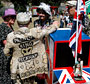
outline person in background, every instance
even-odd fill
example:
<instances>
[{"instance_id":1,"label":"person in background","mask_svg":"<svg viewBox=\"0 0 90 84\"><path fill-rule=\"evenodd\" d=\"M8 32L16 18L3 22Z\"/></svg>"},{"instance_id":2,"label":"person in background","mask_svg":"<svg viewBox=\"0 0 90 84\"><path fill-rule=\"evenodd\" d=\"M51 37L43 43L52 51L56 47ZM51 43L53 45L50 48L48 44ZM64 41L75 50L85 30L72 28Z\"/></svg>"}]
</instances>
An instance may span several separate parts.
<instances>
[{"instance_id":1,"label":"person in background","mask_svg":"<svg viewBox=\"0 0 90 84\"><path fill-rule=\"evenodd\" d=\"M87 14L85 17L85 28L82 29L82 31L90 37L90 20Z\"/></svg>"},{"instance_id":2,"label":"person in background","mask_svg":"<svg viewBox=\"0 0 90 84\"><path fill-rule=\"evenodd\" d=\"M34 27L36 27L41 26L42 28L42 29L48 26L53 23L53 21L50 17L52 16L50 6L44 3L40 3L39 7L37 9L38 14L39 18L40 19L35 20L34 23Z\"/></svg>"},{"instance_id":3,"label":"person in background","mask_svg":"<svg viewBox=\"0 0 90 84\"><path fill-rule=\"evenodd\" d=\"M52 12L52 19L55 19L55 10L53 8L51 14Z\"/></svg>"},{"instance_id":4,"label":"person in background","mask_svg":"<svg viewBox=\"0 0 90 84\"><path fill-rule=\"evenodd\" d=\"M72 28L72 24L75 12L76 5L77 1L67 1L66 3L68 14L69 12L69 22L71 22L67 24L67 27Z\"/></svg>"},{"instance_id":5,"label":"person in background","mask_svg":"<svg viewBox=\"0 0 90 84\"><path fill-rule=\"evenodd\" d=\"M47 4L42 2L42 4L41 2L37 10L39 17L39 19L35 20L34 23L34 27L40 27L42 30L45 29L51 25L52 25L53 21L54 22L51 18L52 16L51 12L50 5ZM44 45L46 50L47 56L48 59L49 55L49 34L48 36L44 36L42 40L42 42ZM46 75L48 74L38 74L36 79L37 83L38 84L45 84ZM48 62L47 63L48 65Z\"/></svg>"},{"instance_id":6,"label":"person in background","mask_svg":"<svg viewBox=\"0 0 90 84\"><path fill-rule=\"evenodd\" d=\"M74 17L76 5L77 1L67 1L66 5L68 6L68 12L70 16Z\"/></svg>"},{"instance_id":7,"label":"person in background","mask_svg":"<svg viewBox=\"0 0 90 84\"><path fill-rule=\"evenodd\" d=\"M30 22L32 22L32 13L31 8L30 10L25 13L28 13L30 17Z\"/></svg>"},{"instance_id":8,"label":"person in background","mask_svg":"<svg viewBox=\"0 0 90 84\"><path fill-rule=\"evenodd\" d=\"M29 11L30 17L30 22L32 22L32 11L31 10Z\"/></svg>"},{"instance_id":9,"label":"person in background","mask_svg":"<svg viewBox=\"0 0 90 84\"><path fill-rule=\"evenodd\" d=\"M60 28L63 28L64 27L65 17L64 19L64 14L62 12L60 15Z\"/></svg>"},{"instance_id":10,"label":"person in background","mask_svg":"<svg viewBox=\"0 0 90 84\"><path fill-rule=\"evenodd\" d=\"M13 79L14 80L16 84L34 84L34 80L36 75L39 74L44 74L42 73L48 74L47 62L47 58L44 45L42 42L42 40L43 36L47 35L53 32L58 28L57 23L58 22L52 22L54 23L50 26L42 30L42 29L38 27L39 28L28 28L28 26L30 23L30 15L28 13L24 13L22 12L17 14L17 22L19 26L19 29L15 31L10 33L11 34L8 34L7 38L7 42L4 49L4 54L5 52L6 56L9 56L10 49L13 48L13 53L10 65L11 73L11 79Z\"/></svg>"},{"instance_id":11,"label":"person in background","mask_svg":"<svg viewBox=\"0 0 90 84\"><path fill-rule=\"evenodd\" d=\"M75 3L71 3L74 1L67 1L66 5L68 6L68 11L71 17L72 17L72 22L73 20L73 19L75 12L76 1L77 2L76 0ZM85 22L85 27L81 30L90 37L90 20L88 16L87 14L85 17L85 21L82 22ZM68 26L69 27L71 28L72 27L72 23L69 23ZM72 7L73 6L75 7Z\"/></svg>"},{"instance_id":12,"label":"person in background","mask_svg":"<svg viewBox=\"0 0 90 84\"><path fill-rule=\"evenodd\" d=\"M65 21L65 27L67 27L67 25L69 22L69 16L68 12L66 12Z\"/></svg>"},{"instance_id":13,"label":"person in background","mask_svg":"<svg viewBox=\"0 0 90 84\"><path fill-rule=\"evenodd\" d=\"M6 57L3 51L4 48L7 41L6 40L7 36L10 32L14 31L13 27L11 26L14 25L16 17L16 11L14 9L10 8L6 8L2 10L5 12L3 12L3 16L2 17L3 21L0 25L0 73L1 71L0 76L0 84L11 84L12 82L10 76L9 65L8 65L10 61L11 57L9 56L10 57Z\"/></svg>"},{"instance_id":14,"label":"person in background","mask_svg":"<svg viewBox=\"0 0 90 84\"><path fill-rule=\"evenodd\" d=\"M57 13L57 20L59 17L59 10Z\"/></svg>"}]
</instances>

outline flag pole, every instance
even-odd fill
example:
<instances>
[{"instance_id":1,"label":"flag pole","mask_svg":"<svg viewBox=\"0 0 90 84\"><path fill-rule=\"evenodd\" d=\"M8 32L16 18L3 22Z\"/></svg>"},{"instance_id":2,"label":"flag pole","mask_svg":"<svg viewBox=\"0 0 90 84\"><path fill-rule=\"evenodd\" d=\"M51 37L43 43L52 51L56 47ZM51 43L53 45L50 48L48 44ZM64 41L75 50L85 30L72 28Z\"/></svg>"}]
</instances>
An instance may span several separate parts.
<instances>
[{"instance_id":1,"label":"flag pole","mask_svg":"<svg viewBox=\"0 0 90 84\"><path fill-rule=\"evenodd\" d=\"M76 26L77 24L76 31L76 42L75 55L75 65L78 61L77 62L77 57L78 53L77 55L78 43L78 21L79 9L79 0L76 1L78 1L77 8L77 22Z\"/></svg>"}]
</instances>

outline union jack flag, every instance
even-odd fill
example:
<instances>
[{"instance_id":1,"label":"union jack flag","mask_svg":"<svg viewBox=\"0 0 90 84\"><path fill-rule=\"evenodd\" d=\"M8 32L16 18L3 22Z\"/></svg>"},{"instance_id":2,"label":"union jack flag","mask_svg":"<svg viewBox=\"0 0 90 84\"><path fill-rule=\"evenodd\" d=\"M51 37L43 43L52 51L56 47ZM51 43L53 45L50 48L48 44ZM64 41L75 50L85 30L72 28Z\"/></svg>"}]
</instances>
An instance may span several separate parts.
<instances>
[{"instance_id":1,"label":"union jack flag","mask_svg":"<svg viewBox=\"0 0 90 84\"><path fill-rule=\"evenodd\" d=\"M82 76L83 80L79 81L75 81L73 78L74 76L73 72L73 68L69 67L68 69L63 69L63 68L58 70L54 70L55 75L57 79L57 81L60 83L54 83L57 84L90 84L90 68L83 68L82 73L83 73Z\"/></svg>"},{"instance_id":2,"label":"union jack flag","mask_svg":"<svg viewBox=\"0 0 90 84\"><path fill-rule=\"evenodd\" d=\"M78 14L78 19L77 17L77 7L76 5L75 15L74 16L72 28L69 41L69 47L72 48L72 52L74 57L75 57L75 53L76 43L76 32L77 22L77 18L78 20L78 39L77 37L78 41L77 48L77 53L82 54L82 41L81 43L82 35L82 29L84 26L85 19L84 21L86 12L85 4L85 0L79 0L79 5L78 3L76 4L80 6L78 6L78 11L79 9Z\"/></svg>"}]
</instances>

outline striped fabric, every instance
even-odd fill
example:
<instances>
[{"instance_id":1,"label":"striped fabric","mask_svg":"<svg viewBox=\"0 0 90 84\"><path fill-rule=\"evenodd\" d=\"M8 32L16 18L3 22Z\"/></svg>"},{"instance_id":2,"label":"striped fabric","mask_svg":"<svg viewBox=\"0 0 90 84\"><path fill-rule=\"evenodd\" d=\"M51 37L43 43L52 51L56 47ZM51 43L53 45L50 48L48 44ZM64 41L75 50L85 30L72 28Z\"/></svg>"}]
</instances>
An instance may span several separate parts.
<instances>
[{"instance_id":1,"label":"striped fabric","mask_svg":"<svg viewBox=\"0 0 90 84\"><path fill-rule=\"evenodd\" d=\"M79 7L78 15L78 35L77 36L78 36L76 40L76 31L77 31L76 28L77 30L76 26L77 27L77 6L76 8L74 17L73 22L72 28L69 41L69 47L72 48L73 56L75 56L75 55L76 41L77 39L78 40L77 44L78 42L77 47L77 53L81 54L82 52L82 41L81 43L82 35L82 29L84 25L85 19L84 21L86 12L85 4L85 1L83 0L79 0L79 6L78 7ZM78 5L78 2L77 4Z\"/></svg>"}]
</instances>

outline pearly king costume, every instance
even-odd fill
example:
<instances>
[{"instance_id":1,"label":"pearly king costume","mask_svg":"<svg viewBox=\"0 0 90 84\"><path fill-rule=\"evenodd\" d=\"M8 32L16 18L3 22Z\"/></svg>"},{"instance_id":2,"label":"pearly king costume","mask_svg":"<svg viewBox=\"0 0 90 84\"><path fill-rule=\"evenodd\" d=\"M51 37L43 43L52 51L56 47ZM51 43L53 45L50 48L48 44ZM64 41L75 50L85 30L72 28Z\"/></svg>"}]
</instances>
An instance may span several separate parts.
<instances>
[{"instance_id":1,"label":"pearly king costume","mask_svg":"<svg viewBox=\"0 0 90 84\"><path fill-rule=\"evenodd\" d=\"M19 74L21 79L24 79L29 77L34 76L38 74L45 73L47 74L48 73L47 62L47 58L44 45L41 40L42 40L42 37L49 34L50 33L56 30L57 27L56 26L52 24L52 25L46 28L46 29L36 28L28 29L27 27L23 27L14 32L10 33L7 37L7 44L5 45L4 52L7 56L8 54L9 56L10 48L13 48L13 55L11 61L11 77L12 79L16 79L17 75Z\"/></svg>"}]
</instances>

